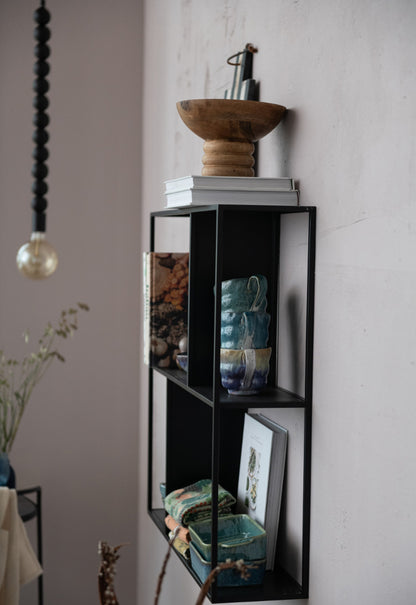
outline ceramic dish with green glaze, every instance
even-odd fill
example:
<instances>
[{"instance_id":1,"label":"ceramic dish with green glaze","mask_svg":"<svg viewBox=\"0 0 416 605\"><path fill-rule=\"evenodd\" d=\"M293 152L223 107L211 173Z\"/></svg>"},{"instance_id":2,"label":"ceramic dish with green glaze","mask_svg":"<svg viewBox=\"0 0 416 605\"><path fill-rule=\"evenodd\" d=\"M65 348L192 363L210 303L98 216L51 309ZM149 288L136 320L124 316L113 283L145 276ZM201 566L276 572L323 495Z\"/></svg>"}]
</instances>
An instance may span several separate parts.
<instances>
[{"instance_id":1,"label":"ceramic dish with green glaze","mask_svg":"<svg viewBox=\"0 0 416 605\"><path fill-rule=\"evenodd\" d=\"M256 521L246 514L237 514L218 518L218 561L224 561L228 559L235 560L242 559L248 561L263 559L266 555L266 533L263 527ZM210 520L190 524L188 528L190 533L192 542L206 561L211 561L212 524Z\"/></svg>"}]
</instances>

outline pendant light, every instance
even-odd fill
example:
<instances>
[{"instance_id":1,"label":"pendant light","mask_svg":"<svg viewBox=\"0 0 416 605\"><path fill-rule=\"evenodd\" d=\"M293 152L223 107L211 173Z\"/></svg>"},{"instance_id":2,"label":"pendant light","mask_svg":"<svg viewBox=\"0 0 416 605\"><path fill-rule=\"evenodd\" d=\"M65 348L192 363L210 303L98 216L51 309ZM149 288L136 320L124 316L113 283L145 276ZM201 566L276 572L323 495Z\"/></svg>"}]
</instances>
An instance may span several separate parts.
<instances>
[{"instance_id":1,"label":"pendant light","mask_svg":"<svg viewBox=\"0 0 416 605\"><path fill-rule=\"evenodd\" d=\"M49 139L47 128L49 121L49 117L46 111L49 105L49 101L46 95L49 89L47 77L50 68L47 60L50 55L50 49L47 43L51 35L50 29L47 25L50 20L50 12L46 9L44 0L42 0L40 6L34 11L34 19L36 26L34 30L35 46L34 52L36 59L34 66L35 79L33 85L33 89L35 93L33 104L35 111L33 122L35 127L33 138L35 145L33 156L34 161L32 172L34 179L32 190L34 195L31 206L33 210L32 225L32 232L30 240L19 249L16 260L19 271L25 276L32 279L42 279L51 275L57 268L58 258L54 248L45 240L46 224L46 209L48 204L45 196L48 190L46 179L48 172L46 162L49 156L49 152L46 146Z\"/></svg>"}]
</instances>

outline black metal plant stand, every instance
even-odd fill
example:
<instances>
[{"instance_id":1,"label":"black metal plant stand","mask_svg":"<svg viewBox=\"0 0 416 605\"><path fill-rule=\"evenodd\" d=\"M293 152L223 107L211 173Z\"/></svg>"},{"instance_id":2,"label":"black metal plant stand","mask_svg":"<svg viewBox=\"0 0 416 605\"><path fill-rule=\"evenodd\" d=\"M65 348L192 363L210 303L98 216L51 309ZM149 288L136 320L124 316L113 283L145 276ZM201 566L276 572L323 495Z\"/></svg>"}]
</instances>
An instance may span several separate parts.
<instances>
[{"instance_id":1,"label":"black metal plant stand","mask_svg":"<svg viewBox=\"0 0 416 605\"><path fill-rule=\"evenodd\" d=\"M42 510L41 506L42 502L42 492L41 487L37 486L36 487L19 490L17 490L18 500L18 512L24 523L36 518L37 538L37 555L39 563L42 565ZM38 604L43 605L43 573L38 578ZM30 495L34 495L34 497L27 497Z\"/></svg>"}]
</instances>

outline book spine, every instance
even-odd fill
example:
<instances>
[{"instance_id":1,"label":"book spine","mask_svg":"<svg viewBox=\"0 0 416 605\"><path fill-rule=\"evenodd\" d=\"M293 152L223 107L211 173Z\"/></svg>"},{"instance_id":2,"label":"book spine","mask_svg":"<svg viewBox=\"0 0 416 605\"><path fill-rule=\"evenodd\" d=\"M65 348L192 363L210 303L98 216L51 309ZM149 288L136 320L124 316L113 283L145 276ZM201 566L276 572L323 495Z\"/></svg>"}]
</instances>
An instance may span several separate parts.
<instances>
[{"instance_id":1,"label":"book spine","mask_svg":"<svg viewBox=\"0 0 416 605\"><path fill-rule=\"evenodd\" d=\"M191 189L181 192L166 193L166 208L170 208L194 205L229 204L250 205L265 205L294 206L299 204L299 194L298 190L282 190L268 191L264 190L255 192L246 190L238 191L223 191L196 189Z\"/></svg>"},{"instance_id":2,"label":"book spine","mask_svg":"<svg viewBox=\"0 0 416 605\"><path fill-rule=\"evenodd\" d=\"M143 252L143 295L144 299L143 310L143 335L144 343L143 357L145 365L149 365L150 353L150 292L151 284L150 267L151 253L147 252Z\"/></svg>"},{"instance_id":3,"label":"book spine","mask_svg":"<svg viewBox=\"0 0 416 605\"><path fill-rule=\"evenodd\" d=\"M145 294L144 307L144 360L146 364L165 369L177 369L176 360L182 338L186 337L187 329L187 307L189 252L171 253L147 252L143 272L145 276L144 290Z\"/></svg>"},{"instance_id":4,"label":"book spine","mask_svg":"<svg viewBox=\"0 0 416 605\"><path fill-rule=\"evenodd\" d=\"M255 190L294 190L294 179L289 177L274 178L250 177L212 177L194 176L164 181L165 193L171 193L183 191L192 188L215 190L215 189L232 191L240 189Z\"/></svg>"}]
</instances>

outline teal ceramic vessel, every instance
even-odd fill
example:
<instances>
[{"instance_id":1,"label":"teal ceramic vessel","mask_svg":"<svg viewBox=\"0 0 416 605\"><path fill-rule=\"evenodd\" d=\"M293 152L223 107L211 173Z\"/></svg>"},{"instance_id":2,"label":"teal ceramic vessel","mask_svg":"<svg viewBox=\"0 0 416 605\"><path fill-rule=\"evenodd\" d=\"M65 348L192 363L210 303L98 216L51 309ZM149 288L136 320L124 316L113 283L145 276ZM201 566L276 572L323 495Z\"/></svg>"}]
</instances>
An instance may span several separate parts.
<instances>
[{"instance_id":1,"label":"teal ceramic vessel","mask_svg":"<svg viewBox=\"0 0 416 605\"><path fill-rule=\"evenodd\" d=\"M269 369L270 358L272 349L270 347L265 349L246 349L242 350L224 349L220 349L220 370L222 386L228 390L229 394L236 395L250 395L258 393L266 386Z\"/></svg>"},{"instance_id":2,"label":"teal ceramic vessel","mask_svg":"<svg viewBox=\"0 0 416 605\"><path fill-rule=\"evenodd\" d=\"M247 311L243 313L237 313L224 310L221 314L221 348L230 349L263 349L267 347L269 334L270 314L263 312Z\"/></svg>"},{"instance_id":3,"label":"teal ceramic vessel","mask_svg":"<svg viewBox=\"0 0 416 605\"><path fill-rule=\"evenodd\" d=\"M228 559L235 560L241 559L248 561L264 559L266 556L266 533L263 527L255 520L250 517L246 514L235 514L218 518L218 549L217 553L218 561L224 561ZM192 541L199 552L206 561L211 561L212 524L210 519L209 520L191 523L188 527Z\"/></svg>"},{"instance_id":4,"label":"teal ceramic vessel","mask_svg":"<svg viewBox=\"0 0 416 605\"><path fill-rule=\"evenodd\" d=\"M0 486L8 486L8 484L10 476L10 464L8 456L8 454L4 452L0 452Z\"/></svg>"},{"instance_id":5,"label":"teal ceramic vessel","mask_svg":"<svg viewBox=\"0 0 416 605\"><path fill-rule=\"evenodd\" d=\"M265 276L261 275L253 275L249 277L231 279L222 282L221 303L221 311L243 312L248 311L265 311L267 306L267 280Z\"/></svg>"},{"instance_id":6,"label":"teal ceramic vessel","mask_svg":"<svg viewBox=\"0 0 416 605\"><path fill-rule=\"evenodd\" d=\"M266 563L266 558L261 560L243 561L248 567L249 575L247 579L241 577L241 573L236 569L226 569L221 571L216 578L216 582L218 586L245 586L262 584L264 579ZM191 563L194 570L201 582L205 582L211 571L211 562L206 561L199 552L192 542L189 543L190 549Z\"/></svg>"}]
</instances>

